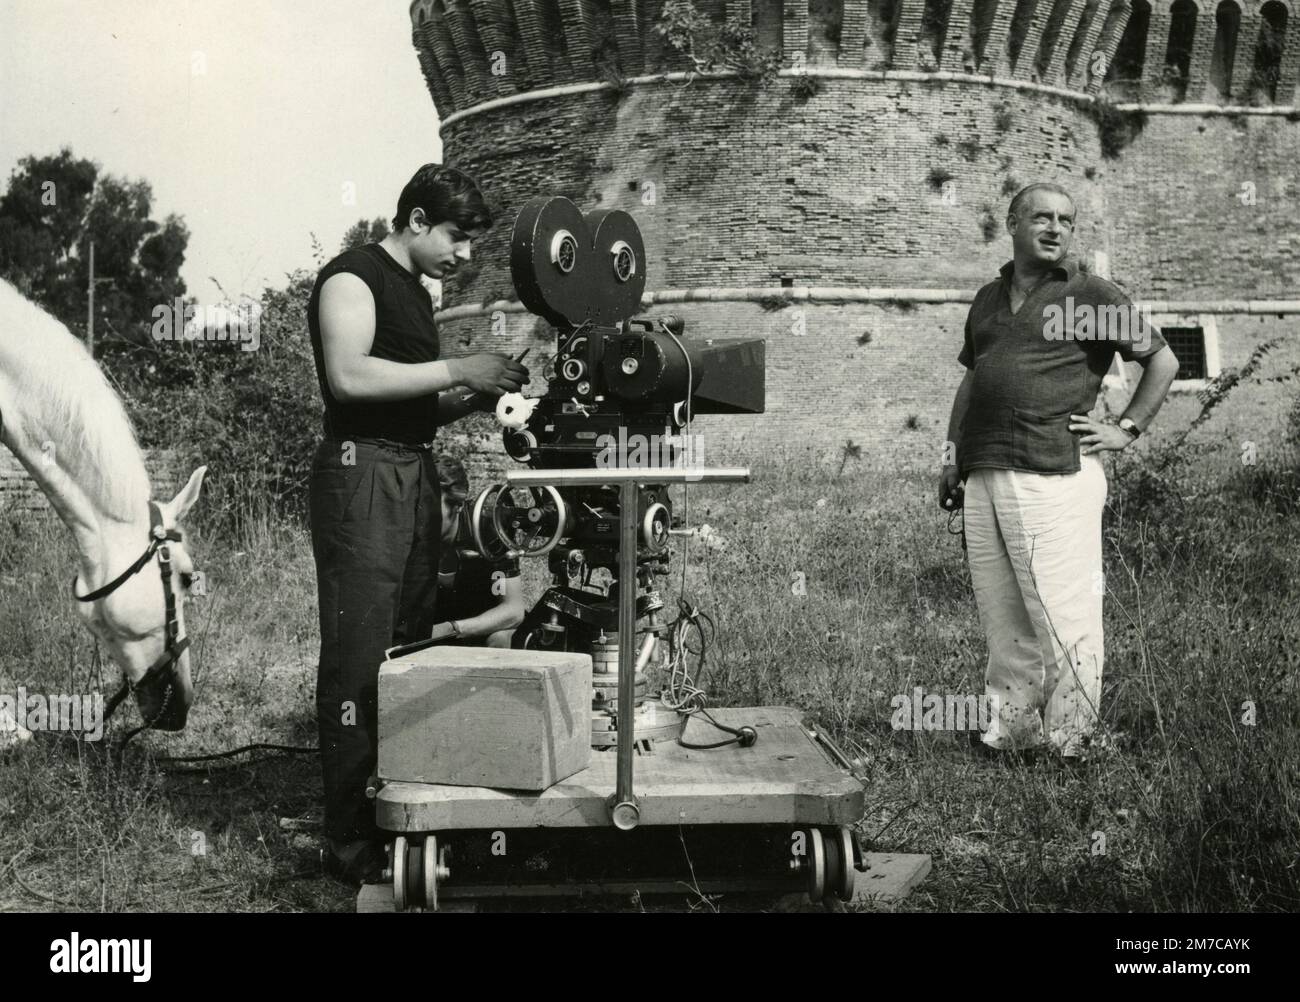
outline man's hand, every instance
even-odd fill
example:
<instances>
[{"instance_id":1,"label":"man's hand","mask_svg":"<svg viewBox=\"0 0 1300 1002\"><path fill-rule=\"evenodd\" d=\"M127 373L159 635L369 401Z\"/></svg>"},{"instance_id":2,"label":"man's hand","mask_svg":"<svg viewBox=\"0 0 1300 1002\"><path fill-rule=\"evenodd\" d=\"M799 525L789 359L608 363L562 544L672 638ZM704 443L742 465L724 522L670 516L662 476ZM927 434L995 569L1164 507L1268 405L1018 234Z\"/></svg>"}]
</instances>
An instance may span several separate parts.
<instances>
[{"instance_id":1,"label":"man's hand","mask_svg":"<svg viewBox=\"0 0 1300 1002\"><path fill-rule=\"evenodd\" d=\"M1125 448L1134 441L1133 437L1115 425L1094 421L1086 416L1072 415L1069 430L1073 433L1083 433L1080 443L1082 456L1104 451L1118 451Z\"/></svg>"},{"instance_id":2,"label":"man's hand","mask_svg":"<svg viewBox=\"0 0 1300 1002\"><path fill-rule=\"evenodd\" d=\"M938 492L939 504L944 511L954 511L964 508L964 488L958 467L954 465L944 467L941 473Z\"/></svg>"},{"instance_id":3,"label":"man's hand","mask_svg":"<svg viewBox=\"0 0 1300 1002\"><path fill-rule=\"evenodd\" d=\"M497 352L483 352L454 360L454 373L461 384L479 393L488 394L495 398L507 393L518 392L530 378L528 369L505 354Z\"/></svg>"}]
</instances>

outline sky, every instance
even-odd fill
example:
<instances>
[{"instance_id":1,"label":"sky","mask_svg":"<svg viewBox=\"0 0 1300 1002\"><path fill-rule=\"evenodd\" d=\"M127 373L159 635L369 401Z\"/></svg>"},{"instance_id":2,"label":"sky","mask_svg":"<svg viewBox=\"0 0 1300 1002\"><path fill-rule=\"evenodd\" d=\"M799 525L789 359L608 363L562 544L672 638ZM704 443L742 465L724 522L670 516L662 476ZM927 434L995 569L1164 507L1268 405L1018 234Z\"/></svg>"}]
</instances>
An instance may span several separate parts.
<instances>
[{"instance_id":1,"label":"sky","mask_svg":"<svg viewBox=\"0 0 1300 1002\"><path fill-rule=\"evenodd\" d=\"M190 294L205 305L223 299L212 275L232 298L282 284L285 274L297 268L315 269L312 233L332 257L346 229L359 218L392 217L401 188L419 165L442 158L437 117L412 46L407 0L0 0L0 184L6 185L20 156L56 154L63 146L98 163L104 172L149 181L154 191L154 220L176 212L192 231L182 274Z\"/></svg>"}]
</instances>

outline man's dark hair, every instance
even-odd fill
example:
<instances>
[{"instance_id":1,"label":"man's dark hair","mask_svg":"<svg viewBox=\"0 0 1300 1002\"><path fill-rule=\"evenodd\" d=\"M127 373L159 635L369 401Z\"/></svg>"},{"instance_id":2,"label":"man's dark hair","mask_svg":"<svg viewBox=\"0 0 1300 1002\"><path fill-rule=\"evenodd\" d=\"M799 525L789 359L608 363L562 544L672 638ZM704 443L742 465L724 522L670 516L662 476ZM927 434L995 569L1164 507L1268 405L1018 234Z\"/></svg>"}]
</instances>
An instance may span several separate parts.
<instances>
[{"instance_id":1,"label":"man's dark hair","mask_svg":"<svg viewBox=\"0 0 1300 1002\"><path fill-rule=\"evenodd\" d=\"M1077 210L1073 197L1063 186L1050 182L1036 182L1023 187L1013 198L1008 209L1008 215L1014 215L1019 216L1019 208L1024 197L1036 190L1044 190L1063 195L1070 199L1072 207Z\"/></svg>"},{"instance_id":2,"label":"man's dark hair","mask_svg":"<svg viewBox=\"0 0 1300 1002\"><path fill-rule=\"evenodd\" d=\"M476 183L467 175L456 169L431 162L421 167L402 190L393 222L395 232L408 228L411 212L417 208L423 208L427 223L434 226L450 221L465 231L485 230L493 224L492 213Z\"/></svg>"},{"instance_id":3,"label":"man's dark hair","mask_svg":"<svg viewBox=\"0 0 1300 1002\"><path fill-rule=\"evenodd\" d=\"M443 495L454 501L462 501L466 499L468 494L468 480L465 468L459 460L446 454L440 454L436 461L436 468Z\"/></svg>"}]
</instances>

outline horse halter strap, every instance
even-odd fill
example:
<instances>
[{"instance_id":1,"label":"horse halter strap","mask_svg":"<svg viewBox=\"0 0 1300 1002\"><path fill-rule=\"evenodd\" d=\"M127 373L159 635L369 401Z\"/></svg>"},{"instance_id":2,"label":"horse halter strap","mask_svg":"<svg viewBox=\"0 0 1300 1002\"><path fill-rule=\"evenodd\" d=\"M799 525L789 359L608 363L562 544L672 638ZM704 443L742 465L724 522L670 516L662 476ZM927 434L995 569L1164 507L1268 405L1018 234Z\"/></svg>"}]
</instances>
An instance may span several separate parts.
<instances>
[{"instance_id":1,"label":"horse halter strap","mask_svg":"<svg viewBox=\"0 0 1300 1002\"><path fill-rule=\"evenodd\" d=\"M189 637L179 637L179 626L176 613L176 599L171 587L171 567L169 542L179 542L182 538L179 531L165 528L160 509L155 502L149 500L150 536L148 546L138 559L113 581L85 595L77 595L75 575L72 584L73 597L80 602L94 602L110 594L143 568L156 552L162 581L165 603L165 645L163 651L134 687L128 679L108 702L104 715L105 722L124 698L129 694L142 687L164 683L169 687L179 658L190 645Z\"/></svg>"}]
</instances>

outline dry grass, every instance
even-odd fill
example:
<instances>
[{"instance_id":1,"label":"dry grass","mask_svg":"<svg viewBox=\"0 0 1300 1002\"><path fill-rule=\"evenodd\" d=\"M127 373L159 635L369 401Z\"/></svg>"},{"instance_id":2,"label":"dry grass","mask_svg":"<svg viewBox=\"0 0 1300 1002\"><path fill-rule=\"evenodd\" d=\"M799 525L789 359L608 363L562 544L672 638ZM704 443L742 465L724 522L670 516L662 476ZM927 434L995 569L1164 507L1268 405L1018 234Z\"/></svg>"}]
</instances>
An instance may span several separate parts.
<instances>
[{"instance_id":1,"label":"dry grass","mask_svg":"<svg viewBox=\"0 0 1300 1002\"><path fill-rule=\"evenodd\" d=\"M1293 910L1300 905L1300 702L1297 698L1300 578L1293 506L1275 504L1254 470L1248 482L1208 457L1195 462L1201 481L1153 482L1113 470L1107 524L1107 657L1102 716L1120 743L1116 753L1083 772L989 761L972 754L964 734L894 732L889 698L918 686L940 693L980 692L984 650L961 548L932 500L933 478L850 467L842 478L793 454L752 459L753 485L691 488L691 522L712 524L727 545L718 550L694 542L686 590L718 623L708 682L718 704L796 704L810 711L869 762L871 780L862 831L872 849L931 853L933 873L902 907L908 910ZM188 606L198 698L186 733L138 738L121 760L105 761L102 751L41 736L0 764L0 909L348 910L353 904L347 888L317 876L311 837L282 831L278 820L318 812L319 781L315 757L282 757L210 771L164 772L154 755L212 752L255 740L314 745L313 699L316 640L314 573L306 531L252 514L234 539L207 535L199 524L190 548L208 575L210 596ZM22 515L0 522L0 690L90 691L92 647L65 594L73 552L55 520ZM525 574L536 593L543 568L534 562ZM805 574L807 596L792 594L794 573ZM1241 723L1246 700L1257 707L1254 726Z\"/></svg>"}]
</instances>

